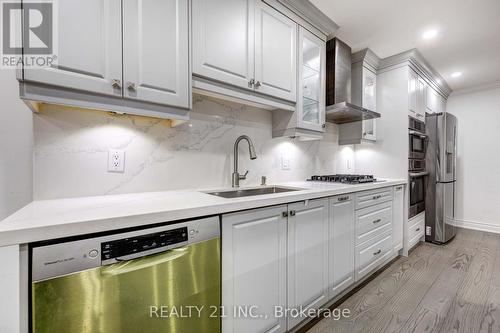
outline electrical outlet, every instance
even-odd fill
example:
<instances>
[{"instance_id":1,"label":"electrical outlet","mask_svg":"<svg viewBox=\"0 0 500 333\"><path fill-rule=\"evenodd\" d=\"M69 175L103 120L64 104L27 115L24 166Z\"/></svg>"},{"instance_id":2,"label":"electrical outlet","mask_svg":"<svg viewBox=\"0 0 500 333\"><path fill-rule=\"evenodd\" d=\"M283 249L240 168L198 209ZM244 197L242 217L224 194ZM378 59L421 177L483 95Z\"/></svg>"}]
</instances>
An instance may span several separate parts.
<instances>
[{"instance_id":1,"label":"electrical outlet","mask_svg":"<svg viewBox=\"0 0 500 333\"><path fill-rule=\"evenodd\" d=\"M426 234L427 236L431 236L432 232L431 226L427 226L426 229Z\"/></svg>"},{"instance_id":2,"label":"electrical outlet","mask_svg":"<svg viewBox=\"0 0 500 333\"><path fill-rule=\"evenodd\" d=\"M108 172L123 173L125 170L125 152L124 150L120 150L110 149L108 152Z\"/></svg>"},{"instance_id":3,"label":"electrical outlet","mask_svg":"<svg viewBox=\"0 0 500 333\"><path fill-rule=\"evenodd\" d=\"M284 170L289 170L291 169L291 165L289 157L283 156L281 158L281 169Z\"/></svg>"}]
</instances>

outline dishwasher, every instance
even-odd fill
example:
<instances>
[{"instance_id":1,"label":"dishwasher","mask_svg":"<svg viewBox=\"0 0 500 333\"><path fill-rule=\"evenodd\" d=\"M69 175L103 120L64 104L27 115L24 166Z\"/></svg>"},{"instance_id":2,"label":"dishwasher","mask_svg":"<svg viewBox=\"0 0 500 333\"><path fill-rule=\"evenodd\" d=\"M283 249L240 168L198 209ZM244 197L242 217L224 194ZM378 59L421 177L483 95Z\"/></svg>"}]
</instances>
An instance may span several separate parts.
<instances>
[{"instance_id":1,"label":"dishwasher","mask_svg":"<svg viewBox=\"0 0 500 333\"><path fill-rule=\"evenodd\" d=\"M30 245L31 278L30 289L30 333L220 333L221 276L220 223L218 216L131 231L67 239L53 242L37 243Z\"/></svg>"}]
</instances>

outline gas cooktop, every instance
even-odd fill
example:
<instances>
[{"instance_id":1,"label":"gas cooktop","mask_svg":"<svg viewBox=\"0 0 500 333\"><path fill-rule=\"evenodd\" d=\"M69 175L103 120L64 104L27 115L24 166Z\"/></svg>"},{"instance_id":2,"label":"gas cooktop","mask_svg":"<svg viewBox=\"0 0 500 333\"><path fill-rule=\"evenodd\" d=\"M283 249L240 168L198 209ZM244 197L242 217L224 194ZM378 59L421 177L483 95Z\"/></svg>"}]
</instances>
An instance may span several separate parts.
<instances>
[{"instance_id":1,"label":"gas cooktop","mask_svg":"<svg viewBox=\"0 0 500 333\"><path fill-rule=\"evenodd\" d=\"M335 175L315 175L311 177L312 178L307 180L310 181L333 182L339 183L352 184L358 184L376 182L376 180L373 175L363 175L341 174L337 174Z\"/></svg>"}]
</instances>

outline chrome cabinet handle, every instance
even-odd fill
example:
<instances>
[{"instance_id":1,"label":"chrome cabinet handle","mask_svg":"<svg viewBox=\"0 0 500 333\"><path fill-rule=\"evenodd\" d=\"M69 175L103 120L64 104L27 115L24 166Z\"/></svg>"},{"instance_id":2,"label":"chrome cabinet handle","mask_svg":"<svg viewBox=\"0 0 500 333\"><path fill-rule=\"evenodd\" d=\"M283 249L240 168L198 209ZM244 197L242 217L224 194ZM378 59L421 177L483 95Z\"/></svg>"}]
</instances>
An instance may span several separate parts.
<instances>
[{"instance_id":1,"label":"chrome cabinet handle","mask_svg":"<svg viewBox=\"0 0 500 333\"><path fill-rule=\"evenodd\" d=\"M383 196L381 195L375 195L377 196L373 196L372 199L375 200L379 199Z\"/></svg>"},{"instance_id":2,"label":"chrome cabinet handle","mask_svg":"<svg viewBox=\"0 0 500 333\"><path fill-rule=\"evenodd\" d=\"M400 186L395 188L397 190L401 190L403 188Z\"/></svg>"},{"instance_id":3,"label":"chrome cabinet handle","mask_svg":"<svg viewBox=\"0 0 500 333\"><path fill-rule=\"evenodd\" d=\"M322 128L326 128L326 123L323 123L322 126Z\"/></svg>"},{"instance_id":4,"label":"chrome cabinet handle","mask_svg":"<svg viewBox=\"0 0 500 333\"><path fill-rule=\"evenodd\" d=\"M127 82L127 89L131 91L135 91L136 89L136 84L133 82Z\"/></svg>"},{"instance_id":5,"label":"chrome cabinet handle","mask_svg":"<svg viewBox=\"0 0 500 333\"><path fill-rule=\"evenodd\" d=\"M381 252L380 248L379 250L373 253L374 256L379 255Z\"/></svg>"},{"instance_id":6,"label":"chrome cabinet handle","mask_svg":"<svg viewBox=\"0 0 500 333\"><path fill-rule=\"evenodd\" d=\"M376 219L378 220L375 220L371 223L375 224L379 223L383 220L380 219Z\"/></svg>"},{"instance_id":7,"label":"chrome cabinet handle","mask_svg":"<svg viewBox=\"0 0 500 333\"><path fill-rule=\"evenodd\" d=\"M296 215L296 211L292 210L289 212L290 217L291 216L295 216Z\"/></svg>"},{"instance_id":8,"label":"chrome cabinet handle","mask_svg":"<svg viewBox=\"0 0 500 333\"><path fill-rule=\"evenodd\" d=\"M111 82L112 87L118 89L122 88L121 87L121 80L117 79L112 79Z\"/></svg>"},{"instance_id":9,"label":"chrome cabinet handle","mask_svg":"<svg viewBox=\"0 0 500 333\"><path fill-rule=\"evenodd\" d=\"M249 86L253 86L255 83L255 79L252 78L249 82Z\"/></svg>"},{"instance_id":10,"label":"chrome cabinet handle","mask_svg":"<svg viewBox=\"0 0 500 333\"><path fill-rule=\"evenodd\" d=\"M418 228L417 227L416 232L420 231L420 228Z\"/></svg>"},{"instance_id":11,"label":"chrome cabinet handle","mask_svg":"<svg viewBox=\"0 0 500 333\"><path fill-rule=\"evenodd\" d=\"M289 212L286 211L282 212L282 217L288 217L288 213Z\"/></svg>"},{"instance_id":12,"label":"chrome cabinet handle","mask_svg":"<svg viewBox=\"0 0 500 333\"><path fill-rule=\"evenodd\" d=\"M255 87L258 88L261 86L260 80L259 82L258 80L255 84Z\"/></svg>"},{"instance_id":13,"label":"chrome cabinet handle","mask_svg":"<svg viewBox=\"0 0 500 333\"><path fill-rule=\"evenodd\" d=\"M349 196L345 196L343 197L339 197L338 200L340 202L349 200Z\"/></svg>"}]
</instances>

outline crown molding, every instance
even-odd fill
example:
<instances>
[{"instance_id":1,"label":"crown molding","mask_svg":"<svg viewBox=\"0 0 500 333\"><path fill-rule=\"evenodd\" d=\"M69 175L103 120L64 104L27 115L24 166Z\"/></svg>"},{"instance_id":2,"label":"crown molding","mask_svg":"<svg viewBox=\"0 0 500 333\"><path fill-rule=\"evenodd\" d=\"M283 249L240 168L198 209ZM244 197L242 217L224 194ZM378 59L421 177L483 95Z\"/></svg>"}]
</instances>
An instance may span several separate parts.
<instances>
[{"instance_id":1,"label":"crown molding","mask_svg":"<svg viewBox=\"0 0 500 333\"><path fill-rule=\"evenodd\" d=\"M413 49L382 59L379 67L379 71L384 71L405 63L414 69L430 85L442 95L446 98L451 94L452 90L449 86L446 81L427 61L417 49Z\"/></svg>"},{"instance_id":2,"label":"crown molding","mask_svg":"<svg viewBox=\"0 0 500 333\"><path fill-rule=\"evenodd\" d=\"M338 30L339 26L325 14L322 12L308 0L277 0L282 4L288 8L296 14L314 26L329 38Z\"/></svg>"},{"instance_id":3,"label":"crown molding","mask_svg":"<svg viewBox=\"0 0 500 333\"><path fill-rule=\"evenodd\" d=\"M356 52L352 54L351 63L354 65L361 63L366 67L367 67L374 72L377 72L381 62L381 60L373 51L368 48L363 49L363 50Z\"/></svg>"}]
</instances>

